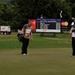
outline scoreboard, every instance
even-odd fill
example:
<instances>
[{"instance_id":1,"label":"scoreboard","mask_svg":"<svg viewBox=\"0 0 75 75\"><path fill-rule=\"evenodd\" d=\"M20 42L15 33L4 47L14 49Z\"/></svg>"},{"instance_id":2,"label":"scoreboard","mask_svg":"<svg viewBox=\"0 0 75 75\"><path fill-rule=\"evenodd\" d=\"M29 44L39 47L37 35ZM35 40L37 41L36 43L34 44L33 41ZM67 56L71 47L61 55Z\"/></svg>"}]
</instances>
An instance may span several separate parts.
<instances>
[{"instance_id":1,"label":"scoreboard","mask_svg":"<svg viewBox=\"0 0 75 75\"><path fill-rule=\"evenodd\" d=\"M60 34L61 30L61 19L43 19L37 18L36 21L36 32L59 32Z\"/></svg>"}]
</instances>

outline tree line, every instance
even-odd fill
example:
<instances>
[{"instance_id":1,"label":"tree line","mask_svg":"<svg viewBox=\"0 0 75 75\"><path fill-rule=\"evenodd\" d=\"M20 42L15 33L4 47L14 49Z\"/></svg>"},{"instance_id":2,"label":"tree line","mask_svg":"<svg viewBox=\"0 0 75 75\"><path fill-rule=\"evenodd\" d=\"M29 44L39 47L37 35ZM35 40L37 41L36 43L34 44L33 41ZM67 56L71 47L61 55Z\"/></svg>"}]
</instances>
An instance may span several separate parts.
<instances>
[{"instance_id":1,"label":"tree line","mask_svg":"<svg viewBox=\"0 0 75 75\"><path fill-rule=\"evenodd\" d=\"M28 19L33 19L40 18L40 17L42 14L44 18L60 18L62 19L63 21L63 19L70 20L73 18L71 17L75 17L75 0L4 0L0 1L0 25L10 25L12 28L13 29L21 28L26 22L27 24ZM62 17L62 18L61 18L60 14L61 13ZM60 12L62 11L62 13Z\"/></svg>"}]
</instances>

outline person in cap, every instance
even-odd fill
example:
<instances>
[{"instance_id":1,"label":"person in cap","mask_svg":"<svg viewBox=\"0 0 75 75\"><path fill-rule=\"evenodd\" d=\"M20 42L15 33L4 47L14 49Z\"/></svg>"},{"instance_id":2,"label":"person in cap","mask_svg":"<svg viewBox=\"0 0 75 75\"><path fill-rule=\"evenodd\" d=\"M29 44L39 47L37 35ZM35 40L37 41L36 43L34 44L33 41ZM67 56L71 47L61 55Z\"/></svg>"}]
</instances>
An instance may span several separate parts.
<instances>
[{"instance_id":1,"label":"person in cap","mask_svg":"<svg viewBox=\"0 0 75 75\"><path fill-rule=\"evenodd\" d=\"M72 22L71 25L72 26L70 30L70 36L68 41L70 42L70 38L72 37L72 55L75 56L75 22Z\"/></svg>"},{"instance_id":2,"label":"person in cap","mask_svg":"<svg viewBox=\"0 0 75 75\"><path fill-rule=\"evenodd\" d=\"M32 37L32 30L31 21L29 24L25 24L22 29L23 35L23 40L22 44L23 42L22 47L22 53L20 54L27 55L28 54L27 50L29 43L29 41Z\"/></svg>"}]
</instances>

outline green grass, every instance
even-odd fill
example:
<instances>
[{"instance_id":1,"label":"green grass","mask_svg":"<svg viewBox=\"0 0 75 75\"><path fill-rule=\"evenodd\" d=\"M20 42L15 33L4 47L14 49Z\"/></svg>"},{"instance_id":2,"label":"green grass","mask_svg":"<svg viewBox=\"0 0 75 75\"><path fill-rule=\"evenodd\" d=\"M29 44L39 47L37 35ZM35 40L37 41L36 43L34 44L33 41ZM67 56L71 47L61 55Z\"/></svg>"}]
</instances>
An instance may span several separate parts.
<instances>
[{"instance_id":1,"label":"green grass","mask_svg":"<svg viewBox=\"0 0 75 75\"><path fill-rule=\"evenodd\" d=\"M67 42L69 34L65 33L66 34L57 34L56 37L52 37L51 35L45 35L44 37L40 37L40 35L38 34L33 34L33 38L34 39L30 40L29 48L28 46L28 51L30 54L26 56L24 56L20 54L21 52L21 45L22 45L17 39L16 33L12 33L11 35L0 35L0 75L74 75L75 71L74 72L75 68L75 56L74 58L71 54L72 52L71 46L71 42Z\"/></svg>"},{"instance_id":2,"label":"green grass","mask_svg":"<svg viewBox=\"0 0 75 75\"><path fill-rule=\"evenodd\" d=\"M71 42L67 42L68 40L69 34L65 33L67 34L56 34L56 36L54 37L51 35L45 35L44 37L40 37L40 35L34 35L32 41L31 39L29 47L31 48L35 47L33 48L71 48Z\"/></svg>"},{"instance_id":3,"label":"green grass","mask_svg":"<svg viewBox=\"0 0 75 75\"><path fill-rule=\"evenodd\" d=\"M71 56L71 49L69 48L48 48L44 49L41 49L37 50L39 49L33 50L35 49L29 49L29 51L30 55L26 56L20 55L20 51L16 50L17 49L13 50L11 49L10 51L6 50L7 51L1 51L0 54L0 75L35 75L33 74L38 75L68 75L66 74L70 75L74 75L75 63L75 58Z\"/></svg>"}]
</instances>

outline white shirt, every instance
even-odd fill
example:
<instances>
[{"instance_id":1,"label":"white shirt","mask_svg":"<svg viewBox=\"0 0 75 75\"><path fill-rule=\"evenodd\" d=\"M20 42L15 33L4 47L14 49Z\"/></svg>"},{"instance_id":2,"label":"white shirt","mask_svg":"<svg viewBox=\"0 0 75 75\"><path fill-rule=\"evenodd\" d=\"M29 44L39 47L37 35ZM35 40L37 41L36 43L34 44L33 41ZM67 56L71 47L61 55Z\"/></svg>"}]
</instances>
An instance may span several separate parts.
<instances>
[{"instance_id":1,"label":"white shirt","mask_svg":"<svg viewBox=\"0 0 75 75\"><path fill-rule=\"evenodd\" d=\"M72 32L72 37L75 37L75 32L72 31L75 30L75 28L73 27L71 27L70 32L71 34Z\"/></svg>"},{"instance_id":2,"label":"white shirt","mask_svg":"<svg viewBox=\"0 0 75 75\"><path fill-rule=\"evenodd\" d=\"M29 29L28 27L25 31L25 33L24 37L28 39L30 39L31 35L31 29L32 31L31 26Z\"/></svg>"},{"instance_id":3,"label":"white shirt","mask_svg":"<svg viewBox=\"0 0 75 75\"><path fill-rule=\"evenodd\" d=\"M26 29L26 34L29 34L31 31L31 29Z\"/></svg>"}]
</instances>

